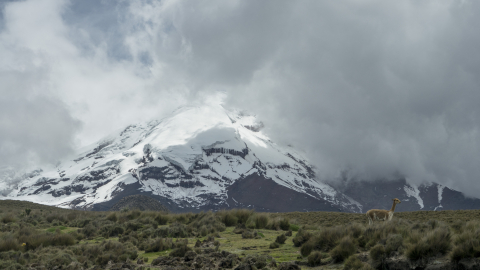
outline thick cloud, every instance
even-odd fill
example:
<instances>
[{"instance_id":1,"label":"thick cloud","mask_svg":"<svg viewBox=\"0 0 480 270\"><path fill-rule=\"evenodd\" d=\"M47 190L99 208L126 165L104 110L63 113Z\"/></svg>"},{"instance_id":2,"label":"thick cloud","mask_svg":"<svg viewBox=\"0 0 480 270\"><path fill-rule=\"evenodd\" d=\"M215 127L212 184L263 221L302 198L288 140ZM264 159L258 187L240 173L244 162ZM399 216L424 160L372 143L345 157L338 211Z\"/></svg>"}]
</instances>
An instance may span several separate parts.
<instances>
[{"instance_id":1,"label":"thick cloud","mask_svg":"<svg viewBox=\"0 0 480 270\"><path fill-rule=\"evenodd\" d=\"M2 64L0 80L9 77L9 88L35 89L38 84L45 91L27 90L18 102L17 110L34 115L39 123L47 123L42 118L63 112L52 130L62 127L64 142L51 155L65 153L76 137L83 143L130 122L159 115L179 104L204 99L220 90L227 92L227 105L255 111L266 124L266 132L276 141L293 144L305 151L315 165L322 179L333 179L347 169L350 175L366 179L387 178L401 174L414 182L437 181L474 195L480 191L480 187L472 187L480 175L479 129L480 125L479 89L480 55L476 52L480 45L479 21L480 5L477 1L302 1L125 1L71 1L36 0L6 4L1 18L5 25L0 28L0 54L12 56L11 64ZM14 143L42 153L36 144L23 144L24 139L18 138ZM0 136L13 129L1 125ZM35 114L35 108L47 107L52 108ZM32 128L17 129L23 134ZM0 87L7 97L12 94Z\"/></svg>"}]
</instances>

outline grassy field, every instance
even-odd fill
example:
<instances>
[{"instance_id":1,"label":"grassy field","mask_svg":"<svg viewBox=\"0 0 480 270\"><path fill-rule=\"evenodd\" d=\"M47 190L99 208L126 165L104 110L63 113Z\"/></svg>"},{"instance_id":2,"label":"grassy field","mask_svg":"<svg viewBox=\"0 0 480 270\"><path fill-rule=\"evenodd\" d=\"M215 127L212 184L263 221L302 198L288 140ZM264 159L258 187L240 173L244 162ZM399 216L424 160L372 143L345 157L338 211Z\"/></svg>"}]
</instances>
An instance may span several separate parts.
<instances>
[{"instance_id":1,"label":"grassy field","mask_svg":"<svg viewBox=\"0 0 480 270\"><path fill-rule=\"evenodd\" d=\"M240 266L246 269L292 269L287 264L298 269L384 269L393 261L400 261L413 265L424 266L433 260L452 265L461 264L462 260L480 258L480 210L396 212L393 221L369 226L365 214L321 212L259 213L244 209L214 212L177 214L131 210L126 209L116 212L97 212L70 210L19 201L0 201L0 269L54 268L63 269L166 269L171 266L177 269L233 269Z\"/></svg>"}]
</instances>

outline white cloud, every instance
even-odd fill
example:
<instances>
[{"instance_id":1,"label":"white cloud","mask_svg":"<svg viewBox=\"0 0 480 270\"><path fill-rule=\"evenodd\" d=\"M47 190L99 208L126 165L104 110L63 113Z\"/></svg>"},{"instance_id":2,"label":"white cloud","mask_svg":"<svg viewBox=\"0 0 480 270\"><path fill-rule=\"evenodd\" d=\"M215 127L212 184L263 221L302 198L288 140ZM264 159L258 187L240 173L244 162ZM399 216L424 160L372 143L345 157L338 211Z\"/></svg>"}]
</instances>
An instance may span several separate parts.
<instances>
[{"instance_id":1,"label":"white cloud","mask_svg":"<svg viewBox=\"0 0 480 270\"><path fill-rule=\"evenodd\" d=\"M23 124L14 127L2 123L0 133L12 143L2 144L1 161L15 152L8 147L21 145L41 158L48 157L38 143L27 144L18 134L34 134L33 125L21 120L18 115L29 115L33 122L47 126L50 118L57 121L42 132L43 144L58 149L50 155L62 156L77 143L90 142L107 132L139 120L159 116L180 104L205 99L218 90L226 91L228 104L256 112L264 119L271 137L280 142L291 143L307 152L323 178L334 178L342 170L349 169L352 174L367 178L388 177L402 173L415 181L433 180L452 185L469 194L479 193L480 188L470 188L478 176L480 110L478 106L480 61L477 50L480 44L480 36L477 29L480 7L477 1L362 1L305 2L281 1L125 1L58 1L37 0L7 3L3 11L4 26L0 28L0 73L2 102L15 105L15 111L0 108L4 121ZM63 138L56 148L54 133Z\"/></svg>"}]
</instances>

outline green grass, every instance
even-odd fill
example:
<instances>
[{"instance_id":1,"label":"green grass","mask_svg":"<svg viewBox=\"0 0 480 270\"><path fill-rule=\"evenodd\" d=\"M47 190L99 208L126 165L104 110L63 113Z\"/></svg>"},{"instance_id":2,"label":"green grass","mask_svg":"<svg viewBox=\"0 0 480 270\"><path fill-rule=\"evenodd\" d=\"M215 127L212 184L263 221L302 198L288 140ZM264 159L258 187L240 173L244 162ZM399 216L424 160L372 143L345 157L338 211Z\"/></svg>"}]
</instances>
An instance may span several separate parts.
<instances>
[{"instance_id":1,"label":"green grass","mask_svg":"<svg viewBox=\"0 0 480 270\"><path fill-rule=\"evenodd\" d=\"M193 248L197 240L204 241L207 235L213 235L220 244L219 251L225 251L236 254L241 258L251 255L269 255L278 263L300 260L306 262L307 258L300 255L301 247L294 247L292 240L298 233L310 233L313 252L322 255L321 266L313 267L302 266L302 269L343 269L342 259L354 263L353 259L347 260L352 251L356 254L362 253L380 266L386 257L401 256L415 260L439 256L447 260L457 261L462 258L477 257L480 252L476 247L480 241L480 210L395 212L393 220L387 223L377 223L370 227L364 214L317 212L303 213L299 212L285 213L255 213L250 210L241 210L203 213L161 214L165 225L159 225L157 221L160 213L135 211L115 212L117 219L108 218L113 212L94 212L63 209L26 202L12 201L0 201L0 217L14 217L5 222L0 221L0 245L5 251L0 253L2 260L15 264L19 261L26 266L33 264L47 265L53 254L64 253L91 268L96 262L96 256L105 252L114 252L114 249L108 250L108 242L118 250L118 246L126 252L137 252L139 258L148 258L144 265L153 269L161 269L151 266L151 262L159 256L168 256L173 249L147 253L139 251L155 239L169 237L176 235L188 239L188 247ZM59 237L65 235L56 235L59 230L62 234L70 232L75 239L75 243L65 247L57 241L44 248L29 251L29 255L24 257L27 248L19 245L43 233L49 237ZM234 233L236 223L225 228L225 222L242 221L250 225L260 220L255 217L262 217L262 222L269 222L267 228L255 229L259 239L243 239L241 234ZM286 228L293 231L293 235L288 237L285 243L274 249L269 248L278 236L287 232L282 230L274 230L283 218L288 220ZM32 210L29 216L24 213L27 208ZM120 231L113 233L116 227L121 227ZM18 246L10 248L12 242ZM109 258L104 258L103 263L108 262ZM174 244L178 238L172 238ZM353 245L355 249L347 249ZM340 247L342 241L346 242Z\"/></svg>"},{"instance_id":2,"label":"green grass","mask_svg":"<svg viewBox=\"0 0 480 270\"><path fill-rule=\"evenodd\" d=\"M49 232L54 232L58 229L63 232L63 231L67 229L67 227L63 226L55 226L57 227L52 227L45 230Z\"/></svg>"}]
</instances>

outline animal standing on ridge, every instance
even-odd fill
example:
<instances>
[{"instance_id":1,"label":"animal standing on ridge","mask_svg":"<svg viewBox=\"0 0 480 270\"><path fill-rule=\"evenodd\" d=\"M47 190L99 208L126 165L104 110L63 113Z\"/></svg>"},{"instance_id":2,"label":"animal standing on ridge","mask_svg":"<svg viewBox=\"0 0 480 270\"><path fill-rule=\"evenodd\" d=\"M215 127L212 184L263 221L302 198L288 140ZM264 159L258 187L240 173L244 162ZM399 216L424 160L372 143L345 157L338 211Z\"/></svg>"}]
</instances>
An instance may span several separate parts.
<instances>
[{"instance_id":1,"label":"animal standing on ridge","mask_svg":"<svg viewBox=\"0 0 480 270\"><path fill-rule=\"evenodd\" d=\"M374 220L390 221L393 217L394 211L397 204L401 203L400 199L394 198L396 199L391 199L393 200L393 204L391 210L386 210L372 209L368 211L367 210L366 217L367 215L369 221L369 225L373 224Z\"/></svg>"}]
</instances>

